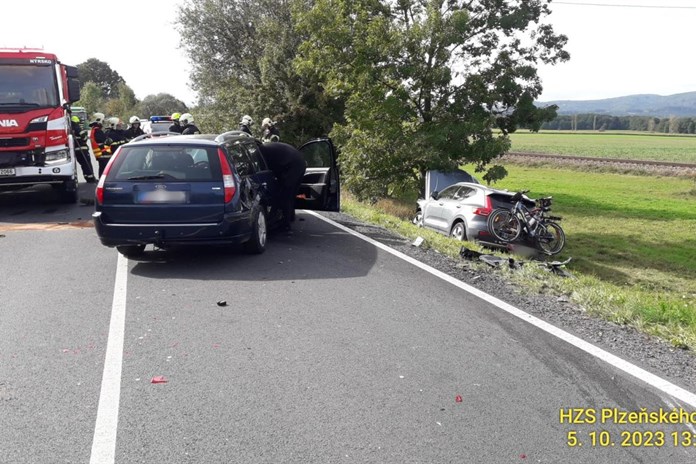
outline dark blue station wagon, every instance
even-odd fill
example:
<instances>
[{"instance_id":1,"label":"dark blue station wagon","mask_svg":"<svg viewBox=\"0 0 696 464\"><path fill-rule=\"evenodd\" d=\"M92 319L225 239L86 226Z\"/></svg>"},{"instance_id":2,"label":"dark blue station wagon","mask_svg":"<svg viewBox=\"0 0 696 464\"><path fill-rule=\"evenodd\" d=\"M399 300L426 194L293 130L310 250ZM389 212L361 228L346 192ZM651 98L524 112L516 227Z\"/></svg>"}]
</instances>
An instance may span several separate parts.
<instances>
[{"instance_id":1,"label":"dark blue station wagon","mask_svg":"<svg viewBox=\"0 0 696 464\"><path fill-rule=\"evenodd\" d=\"M97 233L104 246L115 247L125 256L135 256L142 253L148 243L163 248L175 245L202 244L243 244L250 253L261 253L265 250L268 225L276 218L268 218L278 189L273 172L269 170L256 140L238 130L219 135L206 135L145 137L122 146L108 165L96 188L96 210L93 217ZM298 195L297 208L338 211L340 207L340 191L335 149L329 138L314 139L299 148L309 164Z\"/></svg>"}]
</instances>

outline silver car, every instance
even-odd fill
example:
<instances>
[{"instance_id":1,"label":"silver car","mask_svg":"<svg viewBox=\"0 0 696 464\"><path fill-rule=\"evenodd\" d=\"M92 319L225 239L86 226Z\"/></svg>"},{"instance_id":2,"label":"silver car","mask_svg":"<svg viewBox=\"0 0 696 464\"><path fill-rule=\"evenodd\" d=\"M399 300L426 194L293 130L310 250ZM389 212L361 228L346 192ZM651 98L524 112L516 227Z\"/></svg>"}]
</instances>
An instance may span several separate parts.
<instances>
[{"instance_id":1,"label":"silver car","mask_svg":"<svg viewBox=\"0 0 696 464\"><path fill-rule=\"evenodd\" d=\"M429 199L419 199L416 214L413 222L417 225L431 229L453 237L459 240L475 240L490 242L495 240L488 230L487 221L488 217L493 210L500 207L510 207L510 199L514 193L493 189L476 183L460 182L444 188L441 192L433 191Z\"/></svg>"}]
</instances>

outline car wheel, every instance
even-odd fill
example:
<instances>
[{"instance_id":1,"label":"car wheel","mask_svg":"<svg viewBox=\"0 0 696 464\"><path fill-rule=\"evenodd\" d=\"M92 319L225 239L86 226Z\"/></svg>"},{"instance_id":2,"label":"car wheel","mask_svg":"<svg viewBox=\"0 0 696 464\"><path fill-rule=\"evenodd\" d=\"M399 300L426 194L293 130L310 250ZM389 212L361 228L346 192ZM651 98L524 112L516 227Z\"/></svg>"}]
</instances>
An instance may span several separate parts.
<instances>
[{"instance_id":1,"label":"car wheel","mask_svg":"<svg viewBox=\"0 0 696 464\"><path fill-rule=\"evenodd\" d=\"M452 228L450 234L450 236L456 239L457 240L462 241L466 240L466 228L464 222L459 222L455 223Z\"/></svg>"},{"instance_id":2,"label":"car wheel","mask_svg":"<svg viewBox=\"0 0 696 464\"><path fill-rule=\"evenodd\" d=\"M244 244L249 253L260 254L264 252L266 247L267 233L266 215L264 209L258 209L253 221L252 232L250 240Z\"/></svg>"},{"instance_id":3,"label":"car wheel","mask_svg":"<svg viewBox=\"0 0 696 464\"><path fill-rule=\"evenodd\" d=\"M135 257L139 256L143 254L145 249L145 244L139 244L137 245L125 245L117 246L117 251L127 258L131 257Z\"/></svg>"},{"instance_id":4,"label":"car wheel","mask_svg":"<svg viewBox=\"0 0 696 464\"><path fill-rule=\"evenodd\" d=\"M413 218L412 223L419 227L423 227L423 215L422 210L418 210L416 213L415 217Z\"/></svg>"}]
</instances>

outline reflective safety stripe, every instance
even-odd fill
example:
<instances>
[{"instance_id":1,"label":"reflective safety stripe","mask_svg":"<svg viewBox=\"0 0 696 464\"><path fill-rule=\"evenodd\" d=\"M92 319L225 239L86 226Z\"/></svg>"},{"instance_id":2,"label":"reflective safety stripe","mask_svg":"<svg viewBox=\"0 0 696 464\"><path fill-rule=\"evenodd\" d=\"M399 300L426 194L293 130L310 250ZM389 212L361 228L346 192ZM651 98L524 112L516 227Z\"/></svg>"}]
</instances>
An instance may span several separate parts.
<instances>
[{"instance_id":1,"label":"reflective safety stripe","mask_svg":"<svg viewBox=\"0 0 696 464\"><path fill-rule=\"evenodd\" d=\"M97 128L93 126L90 130L89 136L90 144L91 144L93 153L96 158L100 158L102 155L102 150L99 146L94 137L94 133Z\"/></svg>"}]
</instances>

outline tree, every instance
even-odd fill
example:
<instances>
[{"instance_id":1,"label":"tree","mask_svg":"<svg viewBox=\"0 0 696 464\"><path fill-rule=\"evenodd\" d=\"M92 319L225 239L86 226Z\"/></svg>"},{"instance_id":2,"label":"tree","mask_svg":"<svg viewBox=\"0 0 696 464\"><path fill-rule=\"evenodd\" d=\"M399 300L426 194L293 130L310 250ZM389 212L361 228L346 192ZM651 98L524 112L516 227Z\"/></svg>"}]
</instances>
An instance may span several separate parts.
<instances>
[{"instance_id":1,"label":"tree","mask_svg":"<svg viewBox=\"0 0 696 464\"><path fill-rule=\"evenodd\" d=\"M155 115L169 115L175 112L183 113L188 110L186 105L175 97L167 93L158 93L160 94L146 96L136 107L135 113L136 113L141 117L146 118Z\"/></svg>"},{"instance_id":2,"label":"tree","mask_svg":"<svg viewBox=\"0 0 696 464\"><path fill-rule=\"evenodd\" d=\"M482 178L491 181L505 174L504 168L487 165L507 151L510 145L508 135L522 123L535 130L555 116L555 107L538 108L532 103L541 94L542 86L537 73L537 63L553 64L570 58L563 48L568 39L541 21L549 13L548 0L505 1L501 0L316 0L295 15L301 31L309 36L301 47L297 64L299 70L319 75L326 91L346 99L345 123L334 126L332 134L342 147L342 171L348 187L361 197L374 197L388 193L384 186L399 188L421 184L425 172L430 169L451 169L468 162L476 163L479 172L489 169Z\"/></svg>"},{"instance_id":3,"label":"tree","mask_svg":"<svg viewBox=\"0 0 696 464\"><path fill-rule=\"evenodd\" d=\"M98 111L103 112L104 100L102 96L102 92L99 86L93 82L87 82L82 84L81 97L79 101L75 103L75 106L81 106L85 108L90 118L93 113Z\"/></svg>"},{"instance_id":4,"label":"tree","mask_svg":"<svg viewBox=\"0 0 696 464\"><path fill-rule=\"evenodd\" d=\"M106 63L95 58L91 58L83 63L77 65L79 72L80 80L83 86L88 82L93 82L100 88L104 99L113 98L119 98L118 84L125 82L123 78Z\"/></svg>"},{"instance_id":5,"label":"tree","mask_svg":"<svg viewBox=\"0 0 696 464\"><path fill-rule=\"evenodd\" d=\"M294 25L291 10L294 4L304 4L299 0L207 0L189 1L179 11L177 23L181 32L195 30L196 34L181 34L183 47L192 59L192 80L200 98L199 119L208 130L217 131L236 129L242 116L249 113L259 123L264 116L278 121L283 141L296 144L310 137L328 134L334 121L341 118L343 112L342 99L333 97L327 98L316 77L310 74L298 75L291 65L300 45L306 37L299 34Z\"/></svg>"}]
</instances>

